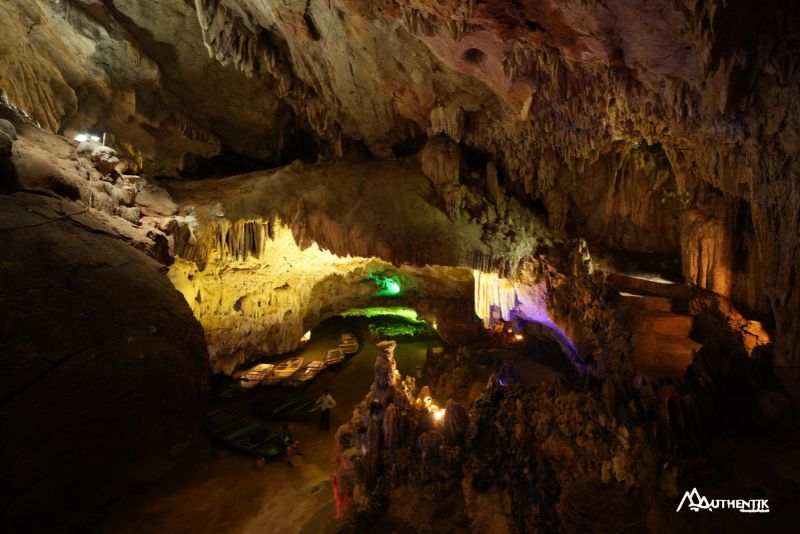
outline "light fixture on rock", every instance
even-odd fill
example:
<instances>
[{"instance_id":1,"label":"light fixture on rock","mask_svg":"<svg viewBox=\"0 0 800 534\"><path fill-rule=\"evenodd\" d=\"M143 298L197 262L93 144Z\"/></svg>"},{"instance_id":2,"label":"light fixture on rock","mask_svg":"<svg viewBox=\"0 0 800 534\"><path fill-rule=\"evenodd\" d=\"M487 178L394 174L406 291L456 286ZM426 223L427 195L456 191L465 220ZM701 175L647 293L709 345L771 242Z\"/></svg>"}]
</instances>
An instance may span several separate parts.
<instances>
[{"instance_id":1,"label":"light fixture on rock","mask_svg":"<svg viewBox=\"0 0 800 534\"><path fill-rule=\"evenodd\" d=\"M75 135L73 139L78 142L81 143L89 141L100 143L102 138L99 136L88 133L80 133Z\"/></svg>"}]
</instances>

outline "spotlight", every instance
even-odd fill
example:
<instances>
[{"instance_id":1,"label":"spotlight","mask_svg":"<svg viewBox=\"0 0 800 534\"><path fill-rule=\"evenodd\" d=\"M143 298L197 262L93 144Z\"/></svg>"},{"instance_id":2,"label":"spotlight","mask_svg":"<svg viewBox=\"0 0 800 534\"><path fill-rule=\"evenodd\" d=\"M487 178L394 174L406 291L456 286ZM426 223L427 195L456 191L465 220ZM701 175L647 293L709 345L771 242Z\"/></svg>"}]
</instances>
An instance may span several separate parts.
<instances>
[{"instance_id":1,"label":"spotlight","mask_svg":"<svg viewBox=\"0 0 800 534\"><path fill-rule=\"evenodd\" d=\"M94 142L100 142L101 138L99 136L86 133L80 133L74 136L75 141L82 143L90 140Z\"/></svg>"},{"instance_id":2,"label":"spotlight","mask_svg":"<svg viewBox=\"0 0 800 534\"><path fill-rule=\"evenodd\" d=\"M521 334L516 334L514 337L515 340L517 341L521 341L523 339L523 335Z\"/></svg>"}]
</instances>

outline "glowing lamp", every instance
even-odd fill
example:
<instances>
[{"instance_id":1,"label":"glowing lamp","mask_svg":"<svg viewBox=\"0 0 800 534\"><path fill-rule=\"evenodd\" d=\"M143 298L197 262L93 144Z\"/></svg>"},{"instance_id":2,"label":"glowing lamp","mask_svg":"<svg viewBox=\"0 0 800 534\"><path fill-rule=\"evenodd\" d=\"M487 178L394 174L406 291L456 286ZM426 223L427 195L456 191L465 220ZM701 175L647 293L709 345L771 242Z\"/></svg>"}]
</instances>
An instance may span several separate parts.
<instances>
[{"instance_id":1,"label":"glowing lamp","mask_svg":"<svg viewBox=\"0 0 800 534\"><path fill-rule=\"evenodd\" d=\"M396 296L402 293L402 287L397 277L395 276L387 275L376 273L370 273L369 278L373 280L380 289L375 295L378 296Z\"/></svg>"},{"instance_id":2,"label":"glowing lamp","mask_svg":"<svg viewBox=\"0 0 800 534\"><path fill-rule=\"evenodd\" d=\"M385 288L386 292L393 294L399 294L401 289L400 284L396 281L391 279L386 281Z\"/></svg>"},{"instance_id":3,"label":"glowing lamp","mask_svg":"<svg viewBox=\"0 0 800 534\"><path fill-rule=\"evenodd\" d=\"M310 341L311 335L311 331L309 330L300 338L301 343Z\"/></svg>"},{"instance_id":4,"label":"glowing lamp","mask_svg":"<svg viewBox=\"0 0 800 534\"><path fill-rule=\"evenodd\" d=\"M80 133L74 136L74 140L81 143L85 142L90 140L94 142L100 142L100 136L93 135L86 133Z\"/></svg>"},{"instance_id":5,"label":"glowing lamp","mask_svg":"<svg viewBox=\"0 0 800 534\"><path fill-rule=\"evenodd\" d=\"M523 339L523 335L521 334L516 334L514 337L515 340L517 341L521 341Z\"/></svg>"},{"instance_id":6,"label":"glowing lamp","mask_svg":"<svg viewBox=\"0 0 800 534\"><path fill-rule=\"evenodd\" d=\"M428 396L423 399L424 404L427 409L429 414L433 416L434 421L436 424L441 423L445 415L446 410L437 406Z\"/></svg>"}]
</instances>

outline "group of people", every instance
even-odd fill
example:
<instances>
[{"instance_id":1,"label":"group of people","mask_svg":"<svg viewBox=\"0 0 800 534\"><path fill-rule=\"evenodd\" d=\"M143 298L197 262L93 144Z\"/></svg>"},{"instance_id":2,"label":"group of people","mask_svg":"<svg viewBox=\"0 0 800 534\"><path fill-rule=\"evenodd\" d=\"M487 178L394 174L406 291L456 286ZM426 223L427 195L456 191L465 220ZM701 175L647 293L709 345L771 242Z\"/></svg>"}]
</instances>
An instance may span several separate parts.
<instances>
[{"instance_id":1,"label":"group of people","mask_svg":"<svg viewBox=\"0 0 800 534\"><path fill-rule=\"evenodd\" d=\"M328 388L325 388L322 395L318 398L315 404L315 409L320 409L319 431L326 431L330 429L331 411L336 406L336 402L331 395ZM299 449L300 443L295 438L288 425L285 423L280 433L280 442L285 454L287 465L293 466L291 459L292 455L303 456Z\"/></svg>"}]
</instances>

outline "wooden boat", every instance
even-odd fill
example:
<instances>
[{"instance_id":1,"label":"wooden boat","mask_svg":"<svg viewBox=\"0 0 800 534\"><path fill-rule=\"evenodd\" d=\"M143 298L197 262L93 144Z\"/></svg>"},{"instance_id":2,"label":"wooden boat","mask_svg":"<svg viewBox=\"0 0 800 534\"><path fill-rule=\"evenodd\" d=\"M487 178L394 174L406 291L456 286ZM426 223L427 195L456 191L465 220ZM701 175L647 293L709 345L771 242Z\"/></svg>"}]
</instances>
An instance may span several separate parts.
<instances>
[{"instance_id":1,"label":"wooden boat","mask_svg":"<svg viewBox=\"0 0 800 534\"><path fill-rule=\"evenodd\" d=\"M340 335L339 342L339 348L343 350L346 355L352 355L358 352L359 348L358 342L354 335L347 333Z\"/></svg>"},{"instance_id":2,"label":"wooden boat","mask_svg":"<svg viewBox=\"0 0 800 534\"><path fill-rule=\"evenodd\" d=\"M244 453L259 456L273 457L282 454L282 447L279 434L271 431L260 422L254 418L242 413L227 409L217 409L206 413L205 427L215 436L230 446Z\"/></svg>"},{"instance_id":3,"label":"wooden boat","mask_svg":"<svg viewBox=\"0 0 800 534\"><path fill-rule=\"evenodd\" d=\"M284 376L278 376L273 372L266 376L262 381L262 385L267 386L272 386L278 384L287 378Z\"/></svg>"},{"instance_id":4,"label":"wooden boat","mask_svg":"<svg viewBox=\"0 0 800 534\"><path fill-rule=\"evenodd\" d=\"M264 379L273 372L275 365L262 363L256 365L244 372L240 378L240 384L244 389L249 389L261 384Z\"/></svg>"},{"instance_id":5,"label":"wooden boat","mask_svg":"<svg viewBox=\"0 0 800 534\"><path fill-rule=\"evenodd\" d=\"M315 400L306 399L291 408L278 415L288 419L299 419L308 416L317 411L317 405Z\"/></svg>"},{"instance_id":6,"label":"wooden boat","mask_svg":"<svg viewBox=\"0 0 800 534\"><path fill-rule=\"evenodd\" d=\"M248 390L242 387L238 381L236 381L223 389L219 394L219 398L234 398L239 397L245 394Z\"/></svg>"},{"instance_id":7,"label":"wooden boat","mask_svg":"<svg viewBox=\"0 0 800 534\"><path fill-rule=\"evenodd\" d=\"M254 410L260 415L265 417L287 419L297 419L302 418L311 414L315 411L316 403L313 399L293 397L291 399L263 401L253 405Z\"/></svg>"},{"instance_id":8,"label":"wooden boat","mask_svg":"<svg viewBox=\"0 0 800 534\"><path fill-rule=\"evenodd\" d=\"M299 369L283 383L284 386L291 387L299 387L308 383L320 373L325 367L324 362L317 360L306 363L306 365Z\"/></svg>"},{"instance_id":9,"label":"wooden boat","mask_svg":"<svg viewBox=\"0 0 800 534\"><path fill-rule=\"evenodd\" d=\"M304 357L296 356L283 361L274 368L273 373L276 377L285 378L290 376L300 369L304 361Z\"/></svg>"},{"instance_id":10,"label":"wooden boat","mask_svg":"<svg viewBox=\"0 0 800 534\"><path fill-rule=\"evenodd\" d=\"M345 359L345 355L344 351L340 348L328 350L324 360L325 366L331 367L340 364Z\"/></svg>"}]
</instances>

